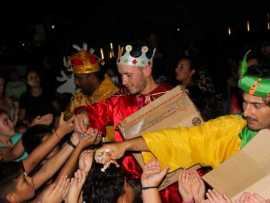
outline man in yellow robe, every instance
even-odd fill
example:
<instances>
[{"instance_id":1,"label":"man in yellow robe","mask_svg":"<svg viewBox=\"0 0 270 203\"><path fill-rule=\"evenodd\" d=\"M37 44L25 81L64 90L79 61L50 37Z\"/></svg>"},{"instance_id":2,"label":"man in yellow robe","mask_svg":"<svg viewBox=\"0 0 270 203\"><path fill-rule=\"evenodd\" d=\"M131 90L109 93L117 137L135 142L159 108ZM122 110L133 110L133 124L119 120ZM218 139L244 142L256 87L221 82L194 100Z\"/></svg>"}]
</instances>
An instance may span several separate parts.
<instances>
[{"instance_id":1,"label":"man in yellow robe","mask_svg":"<svg viewBox=\"0 0 270 203\"><path fill-rule=\"evenodd\" d=\"M74 94L71 100L70 106L69 108L70 112L74 112L75 109L81 106L89 105L105 99L109 97L118 92L118 88L114 84L108 75L106 74L104 69L100 66L100 61L91 51L87 51L86 45L84 45L84 48L79 48L78 46L74 46L78 52L69 57L69 63L71 67L75 77L75 83L79 88Z\"/></svg>"},{"instance_id":2,"label":"man in yellow robe","mask_svg":"<svg viewBox=\"0 0 270 203\"><path fill-rule=\"evenodd\" d=\"M73 55L68 59L75 77L75 83L79 87L75 92L72 98L69 106L67 111L73 113L77 108L95 103L106 99L118 92L118 87L113 83L111 79L105 72L104 68L102 68L100 64L100 60L91 52L87 51L86 45L84 45L84 48L79 48L78 46L74 46L78 52ZM111 140L114 134L113 126L108 126L106 129L106 136L107 140Z\"/></svg>"},{"instance_id":3,"label":"man in yellow robe","mask_svg":"<svg viewBox=\"0 0 270 203\"><path fill-rule=\"evenodd\" d=\"M163 166L169 166L171 170L179 168L187 168L199 163L204 166L210 166L215 168L242 148L256 135L257 131L270 128L270 67L265 65L247 68L246 55L241 65L239 86L243 91L243 117L239 115L233 115L223 116L209 121L199 126L187 128L182 127L171 129L166 129L154 132L145 133L140 137L120 143L106 145L96 151L96 159L103 163L113 159L118 159L127 151L142 151L145 161L148 161L151 156L148 154L153 154L160 161ZM105 159L100 159L102 154Z\"/></svg>"}]
</instances>

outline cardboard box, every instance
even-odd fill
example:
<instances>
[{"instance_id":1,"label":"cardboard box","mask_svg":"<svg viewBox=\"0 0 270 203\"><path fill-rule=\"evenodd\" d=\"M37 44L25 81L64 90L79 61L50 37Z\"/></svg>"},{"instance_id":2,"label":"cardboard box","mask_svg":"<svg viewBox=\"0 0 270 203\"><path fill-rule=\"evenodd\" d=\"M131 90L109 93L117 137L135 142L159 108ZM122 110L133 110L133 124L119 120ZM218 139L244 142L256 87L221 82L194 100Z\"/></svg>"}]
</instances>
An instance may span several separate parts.
<instances>
[{"instance_id":1,"label":"cardboard box","mask_svg":"<svg viewBox=\"0 0 270 203\"><path fill-rule=\"evenodd\" d=\"M144 132L155 131L161 129L181 126L185 127L202 124L203 120L200 114L197 110L195 106L189 98L185 91L179 86L177 86L160 97L125 119L120 123L119 128L121 132L125 139L130 139L138 136ZM169 173L161 185L160 189L162 189L173 183L177 181L178 177L178 173L181 169ZM144 164L142 156L140 153L134 153L134 156L142 168Z\"/></svg>"},{"instance_id":2,"label":"cardboard box","mask_svg":"<svg viewBox=\"0 0 270 203\"><path fill-rule=\"evenodd\" d=\"M227 195L233 199L237 198L244 192L255 192L260 194L266 198L270 198L270 130L264 130L260 131L244 148L217 168L204 176L203 179L210 185L218 191Z\"/></svg>"}]
</instances>

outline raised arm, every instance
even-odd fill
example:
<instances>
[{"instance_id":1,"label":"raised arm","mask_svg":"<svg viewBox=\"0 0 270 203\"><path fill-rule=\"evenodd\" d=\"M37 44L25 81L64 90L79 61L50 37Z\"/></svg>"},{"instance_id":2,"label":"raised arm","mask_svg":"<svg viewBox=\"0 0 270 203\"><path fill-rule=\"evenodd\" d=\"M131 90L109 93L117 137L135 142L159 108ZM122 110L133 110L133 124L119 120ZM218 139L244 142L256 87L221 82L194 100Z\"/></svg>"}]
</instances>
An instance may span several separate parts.
<instances>
[{"instance_id":1,"label":"raised arm","mask_svg":"<svg viewBox=\"0 0 270 203\"><path fill-rule=\"evenodd\" d=\"M123 142L107 144L104 145L96 151L95 156L95 160L99 163L104 164L108 162L110 160L120 159L124 154L127 151L149 151L148 147L143 137L138 137L127 141Z\"/></svg>"},{"instance_id":2,"label":"raised arm","mask_svg":"<svg viewBox=\"0 0 270 203\"><path fill-rule=\"evenodd\" d=\"M74 128L74 120L73 118L67 121L64 121L63 116L63 114L62 113L60 120L59 126L55 132L45 141L41 144L29 155L28 159L24 160L23 162L24 168L27 173L31 172L36 165L42 160L43 160L46 155L59 143L64 136L71 132Z\"/></svg>"},{"instance_id":3,"label":"raised arm","mask_svg":"<svg viewBox=\"0 0 270 203\"><path fill-rule=\"evenodd\" d=\"M46 162L38 172L34 174L33 178L33 182L35 189L37 189L41 186L53 176L60 168L68 158L71 154L74 149L73 147L68 144L65 144L61 150L55 155Z\"/></svg>"},{"instance_id":4,"label":"raised arm","mask_svg":"<svg viewBox=\"0 0 270 203\"><path fill-rule=\"evenodd\" d=\"M64 166L61 170L58 176L56 181L57 181L64 177L70 177L71 175L75 170L81 153L85 148L94 143L98 135L98 132L90 128L88 131L88 134L85 134L85 136L81 137L75 149L72 153L72 154ZM81 136L79 135L75 133L73 136Z\"/></svg>"}]
</instances>

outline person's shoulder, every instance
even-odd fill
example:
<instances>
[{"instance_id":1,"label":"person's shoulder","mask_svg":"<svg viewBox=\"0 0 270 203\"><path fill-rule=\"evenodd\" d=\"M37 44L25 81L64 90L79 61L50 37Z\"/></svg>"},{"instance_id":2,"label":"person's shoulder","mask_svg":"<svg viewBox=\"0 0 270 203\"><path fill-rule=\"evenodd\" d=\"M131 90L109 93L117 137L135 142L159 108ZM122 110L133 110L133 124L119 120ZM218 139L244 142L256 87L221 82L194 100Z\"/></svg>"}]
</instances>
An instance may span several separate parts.
<instances>
[{"instance_id":1,"label":"person's shoulder","mask_svg":"<svg viewBox=\"0 0 270 203\"><path fill-rule=\"evenodd\" d=\"M173 87L173 86L167 83L160 83L157 88L158 91L167 91L172 89Z\"/></svg>"},{"instance_id":2,"label":"person's shoulder","mask_svg":"<svg viewBox=\"0 0 270 203\"><path fill-rule=\"evenodd\" d=\"M218 117L214 119L212 119L206 122L207 123L214 123L216 125L225 125L227 124L231 126L238 125L244 125L246 124L246 120L241 116L243 115L237 114L229 114L231 115L226 115Z\"/></svg>"}]
</instances>

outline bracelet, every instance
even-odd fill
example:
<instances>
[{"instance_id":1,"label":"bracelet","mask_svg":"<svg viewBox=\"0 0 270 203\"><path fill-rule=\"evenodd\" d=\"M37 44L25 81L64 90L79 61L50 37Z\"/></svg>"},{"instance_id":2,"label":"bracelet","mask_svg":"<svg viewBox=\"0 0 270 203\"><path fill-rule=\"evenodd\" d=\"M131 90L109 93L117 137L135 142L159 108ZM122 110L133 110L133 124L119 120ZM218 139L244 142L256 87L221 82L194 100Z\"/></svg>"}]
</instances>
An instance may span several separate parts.
<instances>
[{"instance_id":1,"label":"bracelet","mask_svg":"<svg viewBox=\"0 0 270 203\"><path fill-rule=\"evenodd\" d=\"M76 146L72 143L70 139L68 139L67 142L67 144L74 148L76 148Z\"/></svg>"},{"instance_id":2,"label":"bracelet","mask_svg":"<svg viewBox=\"0 0 270 203\"><path fill-rule=\"evenodd\" d=\"M140 188L143 190L152 189L156 188L157 190L158 186L147 186L145 187Z\"/></svg>"}]
</instances>

